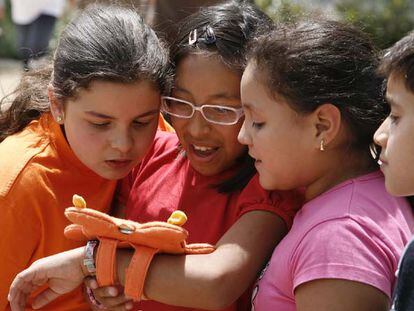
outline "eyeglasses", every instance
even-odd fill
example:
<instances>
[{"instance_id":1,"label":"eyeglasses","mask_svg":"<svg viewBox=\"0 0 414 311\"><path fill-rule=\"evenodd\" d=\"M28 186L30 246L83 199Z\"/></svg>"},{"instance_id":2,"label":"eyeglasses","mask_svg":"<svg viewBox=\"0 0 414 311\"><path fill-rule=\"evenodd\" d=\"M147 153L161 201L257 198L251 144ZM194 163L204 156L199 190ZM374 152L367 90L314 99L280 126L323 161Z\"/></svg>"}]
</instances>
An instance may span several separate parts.
<instances>
[{"instance_id":1,"label":"eyeglasses","mask_svg":"<svg viewBox=\"0 0 414 311\"><path fill-rule=\"evenodd\" d=\"M208 105L196 106L190 102L172 97L164 96L163 95L162 100L161 111L170 115L180 118L189 119L193 117L195 111L199 111L206 120L214 124L225 125L233 125L237 123L244 114L242 108L235 108L226 106L214 105Z\"/></svg>"}]
</instances>

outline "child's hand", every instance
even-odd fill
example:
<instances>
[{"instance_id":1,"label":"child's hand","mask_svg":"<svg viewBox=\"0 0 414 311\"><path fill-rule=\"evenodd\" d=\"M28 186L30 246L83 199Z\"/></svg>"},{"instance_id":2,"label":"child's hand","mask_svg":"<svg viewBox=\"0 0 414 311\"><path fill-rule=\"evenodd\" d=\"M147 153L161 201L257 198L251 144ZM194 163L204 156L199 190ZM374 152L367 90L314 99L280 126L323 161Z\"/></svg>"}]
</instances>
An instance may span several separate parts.
<instances>
[{"instance_id":1,"label":"child's hand","mask_svg":"<svg viewBox=\"0 0 414 311\"><path fill-rule=\"evenodd\" d=\"M87 289L88 297L95 310L123 311L128 310L132 310L134 305L133 301L125 296L121 287L112 286L102 287L99 288L96 279L93 277L87 277L84 282Z\"/></svg>"},{"instance_id":2,"label":"child's hand","mask_svg":"<svg viewBox=\"0 0 414 311\"><path fill-rule=\"evenodd\" d=\"M80 285L87 274L83 269L82 261L84 256L84 247L82 247L40 259L35 262L28 268L17 275L10 288L8 298L12 311L21 311L25 310L26 302L32 292L41 286L46 284L50 287L36 297L32 307L36 309L44 306L60 296L73 290Z\"/></svg>"}]
</instances>

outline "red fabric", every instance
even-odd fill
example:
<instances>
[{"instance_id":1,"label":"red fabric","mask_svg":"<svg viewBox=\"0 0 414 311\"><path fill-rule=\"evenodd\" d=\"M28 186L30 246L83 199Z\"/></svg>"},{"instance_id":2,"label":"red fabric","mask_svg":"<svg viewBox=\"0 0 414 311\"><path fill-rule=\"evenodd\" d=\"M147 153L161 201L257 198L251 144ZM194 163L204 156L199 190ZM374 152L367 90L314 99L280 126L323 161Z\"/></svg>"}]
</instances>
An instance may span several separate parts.
<instances>
[{"instance_id":1,"label":"red fabric","mask_svg":"<svg viewBox=\"0 0 414 311\"><path fill-rule=\"evenodd\" d=\"M257 176L253 178L243 191L230 194L219 194L213 186L235 174L235 170L231 170L219 176L207 177L200 175L190 167L189 162L185 156L180 150L177 137L173 134L158 132L151 150L140 166L136 168L123 182L121 193L121 198L128 198L126 202L126 218L140 222L145 222L157 220L166 221L172 212L177 209L184 211L188 215L188 220L183 227L189 231L188 243L209 243L214 245L224 234L244 213L254 210L265 210L278 214L290 225L295 213L292 202L293 198L291 193L266 192L260 187ZM147 311L196 310L179 307L174 307L150 301L143 301L138 306ZM227 310L236 310L236 304L226 309Z\"/></svg>"}]
</instances>

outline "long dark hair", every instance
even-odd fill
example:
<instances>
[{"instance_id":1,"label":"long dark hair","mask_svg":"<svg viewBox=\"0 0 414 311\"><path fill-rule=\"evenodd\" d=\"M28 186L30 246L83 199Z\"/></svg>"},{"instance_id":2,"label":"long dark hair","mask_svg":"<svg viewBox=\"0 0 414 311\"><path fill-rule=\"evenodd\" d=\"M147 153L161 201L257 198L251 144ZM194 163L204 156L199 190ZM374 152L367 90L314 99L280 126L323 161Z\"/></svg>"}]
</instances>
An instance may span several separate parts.
<instances>
[{"instance_id":1,"label":"long dark hair","mask_svg":"<svg viewBox=\"0 0 414 311\"><path fill-rule=\"evenodd\" d=\"M119 6L105 6L91 5L69 23L61 34L58 45L53 58L53 66L36 72L26 74L15 92L15 97L10 108L0 115L0 142L8 136L21 130L31 121L39 118L42 113L49 111L49 105L47 95L47 84L51 83L56 97L63 102L75 97L80 89L87 89L92 81L99 80L123 83L132 83L142 80L152 81L164 93L168 88L171 76L168 58L168 51L158 39L154 32L144 23L142 18L133 9Z\"/></svg>"},{"instance_id":2,"label":"long dark hair","mask_svg":"<svg viewBox=\"0 0 414 311\"><path fill-rule=\"evenodd\" d=\"M263 72L269 90L275 95L280 94L294 110L302 114L310 113L325 103L331 103L339 109L342 117L352 136L349 146L350 150L356 151L372 160L372 166L376 166L376 159L372 159L371 152L379 153L373 143L373 135L388 113L389 109L385 102L383 90L383 79L376 74L379 59L379 55L368 36L353 26L339 22L326 20L319 21L307 20L296 24L278 25L270 32L262 36L252 43L249 60L255 62L257 70Z\"/></svg>"},{"instance_id":3,"label":"long dark hair","mask_svg":"<svg viewBox=\"0 0 414 311\"><path fill-rule=\"evenodd\" d=\"M191 54L198 53L214 54L222 61L224 65L241 74L245 66L245 57L248 44L257 34L269 29L272 22L270 18L256 6L248 1L229 1L218 5L202 8L199 12L194 14L183 20L180 27L176 38L172 45L171 52L171 60L175 69L185 57ZM230 179L223 182L217 186L218 191L222 193L228 193L240 190L244 188L256 172L254 165L254 161L249 157L247 152L238 160L240 164L240 169L238 173ZM194 36L194 42L189 45L189 37Z\"/></svg>"}]
</instances>

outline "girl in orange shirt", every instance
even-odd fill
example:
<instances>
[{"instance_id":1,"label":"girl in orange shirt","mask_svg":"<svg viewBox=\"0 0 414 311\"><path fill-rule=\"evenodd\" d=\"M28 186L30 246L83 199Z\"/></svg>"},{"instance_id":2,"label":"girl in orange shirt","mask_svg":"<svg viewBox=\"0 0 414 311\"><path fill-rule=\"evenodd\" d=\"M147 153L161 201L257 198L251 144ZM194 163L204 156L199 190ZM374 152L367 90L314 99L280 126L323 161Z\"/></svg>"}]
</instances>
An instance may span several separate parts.
<instances>
[{"instance_id":1,"label":"girl in orange shirt","mask_svg":"<svg viewBox=\"0 0 414 311\"><path fill-rule=\"evenodd\" d=\"M48 69L42 72L29 74L23 79L10 108L0 115L0 208L1 212L0 223L2 230L0 237L0 247L3 251L0 257L0 310L8 310L7 293L10 285L16 274L40 258L80 246L81 244L66 239L62 232L68 222L63 213L65 207L70 206L72 193L78 193L88 198L91 207L107 213L119 178L124 178L141 159L152 143L157 127L159 115L160 97L169 81L168 54L153 32L134 10L116 7L93 7L86 10L71 22L62 33L54 57L52 78ZM62 297L48 306L45 310L89 310L79 290Z\"/></svg>"}]
</instances>

